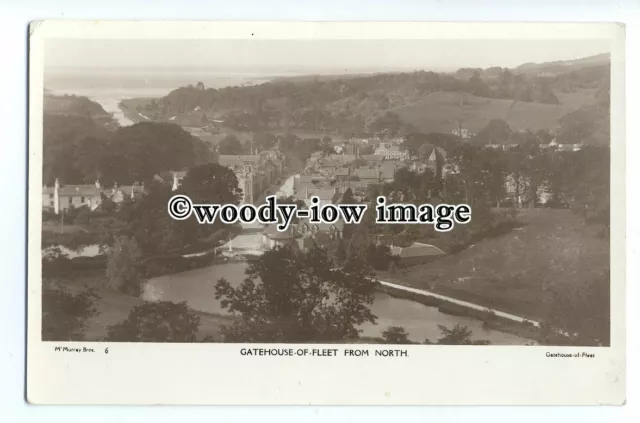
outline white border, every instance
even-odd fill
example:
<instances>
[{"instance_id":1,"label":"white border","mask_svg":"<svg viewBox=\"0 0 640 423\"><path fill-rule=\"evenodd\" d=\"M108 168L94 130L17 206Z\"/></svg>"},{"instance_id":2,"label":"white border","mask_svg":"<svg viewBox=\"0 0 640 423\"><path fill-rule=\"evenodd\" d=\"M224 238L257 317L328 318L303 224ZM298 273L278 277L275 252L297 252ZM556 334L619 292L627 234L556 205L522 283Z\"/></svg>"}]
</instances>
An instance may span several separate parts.
<instances>
[{"instance_id":1,"label":"white border","mask_svg":"<svg viewBox=\"0 0 640 423\"><path fill-rule=\"evenodd\" d=\"M29 183L29 229L28 251L31 258L29 271L28 396L32 402L43 403L316 404L619 404L625 400L624 267L624 149L624 55L623 28L616 25L588 24L526 24L308 23L179 23L51 22L37 24L31 41ZM42 104L42 72L42 42L45 37L120 38L166 38L166 34L182 38L361 38L415 38L558 39L616 39L612 52L612 116L612 190L612 206L617 219L612 218L612 348L489 347L407 347L411 358L394 361L378 359L343 361L239 357L239 346L230 344L165 345L145 344L109 344L110 355L67 355L53 354L53 345L40 341L40 217ZM595 352L597 359L579 360L572 364L543 357L546 350Z\"/></svg>"}]
</instances>

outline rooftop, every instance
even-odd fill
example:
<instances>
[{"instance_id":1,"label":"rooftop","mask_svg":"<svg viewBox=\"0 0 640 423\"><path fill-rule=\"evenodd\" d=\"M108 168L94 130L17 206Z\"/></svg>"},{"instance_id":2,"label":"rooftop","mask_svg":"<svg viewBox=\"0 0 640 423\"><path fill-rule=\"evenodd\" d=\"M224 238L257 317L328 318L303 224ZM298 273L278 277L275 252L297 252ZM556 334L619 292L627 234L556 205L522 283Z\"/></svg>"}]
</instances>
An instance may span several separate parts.
<instances>
[{"instance_id":1,"label":"rooftop","mask_svg":"<svg viewBox=\"0 0 640 423\"><path fill-rule=\"evenodd\" d=\"M439 256L447 254L441 250L433 245L414 242L413 244L407 247L391 246L391 254L398 256L401 258L424 257L429 256Z\"/></svg>"}]
</instances>

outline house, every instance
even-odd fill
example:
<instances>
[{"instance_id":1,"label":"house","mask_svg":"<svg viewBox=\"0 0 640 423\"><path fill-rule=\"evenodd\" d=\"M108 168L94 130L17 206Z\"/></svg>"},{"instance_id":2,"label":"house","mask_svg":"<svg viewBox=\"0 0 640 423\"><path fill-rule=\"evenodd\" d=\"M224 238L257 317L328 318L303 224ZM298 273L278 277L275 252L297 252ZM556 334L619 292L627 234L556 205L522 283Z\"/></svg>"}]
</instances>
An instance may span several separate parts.
<instances>
[{"instance_id":1,"label":"house","mask_svg":"<svg viewBox=\"0 0 640 423\"><path fill-rule=\"evenodd\" d=\"M311 197L315 196L319 198L319 205L322 206L326 204L335 204L339 198L341 198L338 188L327 187L313 188L305 187L305 191L296 193L296 198L304 201L306 206L309 207L311 206Z\"/></svg>"},{"instance_id":2,"label":"house","mask_svg":"<svg viewBox=\"0 0 640 423\"><path fill-rule=\"evenodd\" d=\"M301 219L294 227L296 232L303 238L314 237L320 233L328 235L329 238L334 240L342 239L345 225L341 218L334 223L313 223L309 222L309 219Z\"/></svg>"},{"instance_id":3,"label":"house","mask_svg":"<svg viewBox=\"0 0 640 423\"><path fill-rule=\"evenodd\" d=\"M482 147L484 148L488 148L497 149L505 151L511 149L518 148L520 144L487 144Z\"/></svg>"},{"instance_id":4,"label":"house","mask_svg":"<svg viewBox=\"0 0 640 423\"><path fill-rule=\"evenodd\" d=\"M583 148L582 144L558 144L555 138L549 143L547 144L541 144L540 147L544 149L554 149L558 151L567 152L574 152L579 151Z\"/></svg>"},{"instance_id":5,"label":"house","mask_svg":"<svg viewBox=\"0 0 640 423\"><path fill-rule=\"evenodd\" d=\"M279 246L288 246L294 249L299 249L302 241L300 237L296 232L293 226L289 226L285 231L277 231L277 225L268 225L262 233L261 240L261 247L266 250L269 250Z\"/></svg>"},{"instance_id":6,"label":"house","mask_svg":"<svg viewBox=\"0 0 640 423\"><path fill-rule=\"evenodd\" d=\"M42 193L42 209L52 209L56 215L70 208L77 208L86 206L92 211L99 207L102 202L103 197L111 199L116 204L120 203L127 198L135 199L136 196L144 192L144 186L136 184L129 186L118 186L117 184L112 188L103 188L98 180L94 184L78 185L61 185L58 179L56 179L53 187L44 186Z\"/></svg>"},{"instance_id":7,"label":"house","mask_svg":"<svg viewBox=\"0 0 640 423\"><path fill-rule=\"evenodd\" d=\"M363 160L369 162L380 162L385 160L385 156L381 155L369 154L367 155L362 155L358 157L362 159Z\"/></svg>"},{"instance_id":8,"label":"house","mask_svg":"<svg viewBox=\"0 0 640 423\"><path fill-rule=\"evenodd\" d=\"M396 159L405 160L410 158L410 154L408 150L398 145L393 145L389 143L381 143L379 147L375 150L374 154L379 156L383 156L386 160Z\"/></svg>"},{"instance_id":9,"label":"house","mask_svg":"<svg viewBox=\"0 0 640 423\"><path fill-rule=\"evenodd\" d=\"M451 131L452 134L462 139L469 139L476 135L475 134L464 128L457 128Z\"/></svg>"},{"instance_id":10,"label":"house","mask_svg":"<svg viewBox=\"0 0 640 423\"><path fill-rule=\"evenodd\" d=\"M433 245L415 242L408 247L390 246L390 253L398 258L399 266L404 267L430 262L446 255L446 253Z\"/></svg>"}]
</instances>

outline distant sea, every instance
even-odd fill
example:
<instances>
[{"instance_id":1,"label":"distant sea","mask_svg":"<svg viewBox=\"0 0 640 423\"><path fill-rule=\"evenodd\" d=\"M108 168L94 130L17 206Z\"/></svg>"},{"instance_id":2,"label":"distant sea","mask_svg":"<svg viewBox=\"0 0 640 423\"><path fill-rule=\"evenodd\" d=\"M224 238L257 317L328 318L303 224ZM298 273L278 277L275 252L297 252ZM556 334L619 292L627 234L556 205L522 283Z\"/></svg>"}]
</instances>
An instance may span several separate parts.
<instances>
[{"instance_id":1,"label":"distant sea","mask_svg":"<svg viewBox=\"0 0 640 423\"><path fill-rule=\"evenodd\" d=\"M204 83L206 88L213 88L218 89L230 86L243 86L260 84L276 77L293 75L274 75L268 76L246 73L222 74L222 73L187 70L157 71L150 71L130 69L118 69L116 70L52 70L45 72L44 81L45 89L56 95L72 95L85 96L92 100L97 102L123 126L133 125L132 121L125 117L118 105L123 99L136 98L158 98L166 95L173 90L190 84L195 85L200 81Z\"/></svg>"}]
</instances>

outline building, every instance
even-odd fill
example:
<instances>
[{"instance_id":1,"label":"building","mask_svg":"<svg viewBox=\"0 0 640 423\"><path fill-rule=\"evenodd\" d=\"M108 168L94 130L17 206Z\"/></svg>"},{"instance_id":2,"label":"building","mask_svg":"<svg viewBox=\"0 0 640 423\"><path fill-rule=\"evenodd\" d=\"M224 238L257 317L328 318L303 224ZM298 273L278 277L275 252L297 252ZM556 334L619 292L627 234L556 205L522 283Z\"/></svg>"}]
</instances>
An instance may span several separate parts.
<instances>
[{"instance_id":1,"label":"building","mask_svg":"<svg viewBox=\"0 0 640 423\"><path fill-rule=\"evenodd\" d=\"M144 192L144 186L136 184L129 186L121 186L115 185L111 188L103 188L98 180L94 184L78 185L61 185L57 178L53 187L44 186L42 193L42 208L52 210L57 214L71 208L78 208L86 206L92 211L99 207L102 202L103 198L107 198L118 204L128 198L135 199L136 196Z\"/></svg>"},{"instance_id":2,"label":"building","mask_svg":"<svg viewBox=\"0 0 640 423\"><path fill-rule=\"evenodd\" d=\"M451 133L456 136L462 139L467 140L475 136L475 133L470 132L468 129L462 128L455 128L457 129L453 129Z\"/></svg>"},{"instance_id":3,"label":"building","mask_svg":"<svg viewBox=\"0 0 640 423\"><path fill-rule=\"evenodd\" d=\"M389 143L381 143L379 147L375 150L374 154L383 157L387 160L407 160L410 158L410 154L408 150L398 145L393 145Z\"/></svg>"},{"instance_id":4,"label":"building","mask_svg":"<svg viewBox=\"0 0 640 423\"><path fill-rule=\"evenodd\" d=\"M294 231L303 238L314 238L316 235L321 234L327 235L330 240L337 240L343 238L344 227L345 225L341 218L334 223L313 223L309 222L309 219L302 219L294 225Z\"/></svg>"},{"instance_id":5,"label":"building","mask_svg":"<svg viewBox=\"0 0 640 423\"><path fill-rule=\"evenodd\" d=\"M238 181L238 187L242 192L241 204L252 204L257 200L261 194L277 181L284 171L285 165L284 156L274 150L267 150L259 154L249 155L220 155L218 162L221 165L232 169ZM180 185L180 180L186 175L187 171L173 171L173 184L172 189L177 190Z\"/></svg>"},{"instance_id":6,"label":"building","mask_svg":"<svg viewBox=\"0 0 640 423\"><path fill-rule=\"evenodd\" d=\"M279 246L288 246L296 250L305 250L309 248L313 245L318 245L318 240L327 240L334 243L343 237L344 227L344 221L339 220L334 223L310 223L308 219L302 219L296 223L291 224L285 231L278 231L275 225L268 225L262 233L261 244L262 249L269 250Z\"/></svg>"},{"instance_id":7,"label":"building","mask_svg":"<svg viewBox=\"0 0 640 423\"><path fill-rule=\"evenodd\" d=\"M557 143L556 139L553 139L550 143L546 144L541 144L540 147L544 149L553 149L558 151L567 152L573 152L580 151L584 145L580 144L561 144Z\"/></svg>"},{"instance_id":8,"label":"building","mask_svg":"<svg viewBox=\"0 0 640 423\"><path fill-rule=\"evenodd\" d=\"M445 166L447 155L446 150L428 143L422 145L418 150L418 157L420 161L426 165L426 168L430 169L437 178L442 178L444 175ZM414 165L414 167L420 168L421 166Z\"/></svg>"},{"instance_id":9,"label":"building","mask_svg":"<svg viewBox=\"0 0 640 423\"><path fill-rule=\"evenodd\" d=\"M394 256L398 257L398 262L399 266L404 267L427 263L442 257L447 253L432 245L415 242L413 244L407 247L390 246L390 253Z\"/></svg>"},{"instance_id":10,"label":"building","mask_svg":"<svg viewBox=\"0 0 640 423\"><path fill-rule=\"evenodd\" d=\"M487 144L482 147L484 148L489 148L501 150L505 151L511 149L518 148L520 144Z\"/></svg>"},{"instance_id":11,"label":"building","mask_svg":"<svg viewBox=\"0 0 640 423\"><path fill-rule=\"evenodd\" d=\"M326 204L335 204L341 196L338 187L315 187L311 188L307 186L303 192L297 192L295 195L298 200L303 200L306 206L309 207L311 206L311 197L318 197L320 207Z\"/></svg>"},{"instance_id":12,"label":"building","mask_svg":"<svg viewBox=\"0 0 640 423\"><path fill-rule=\"evenodd\" d=\"M296 232L293 226L289 226L286 230L281 232L277 230L277 225L268 225L262 233L261 244L262 249L269 250L279 246L288 246L294 249L299 249L302 241L300 237Z\"/></svg>"}]
</instances>

